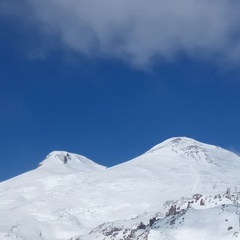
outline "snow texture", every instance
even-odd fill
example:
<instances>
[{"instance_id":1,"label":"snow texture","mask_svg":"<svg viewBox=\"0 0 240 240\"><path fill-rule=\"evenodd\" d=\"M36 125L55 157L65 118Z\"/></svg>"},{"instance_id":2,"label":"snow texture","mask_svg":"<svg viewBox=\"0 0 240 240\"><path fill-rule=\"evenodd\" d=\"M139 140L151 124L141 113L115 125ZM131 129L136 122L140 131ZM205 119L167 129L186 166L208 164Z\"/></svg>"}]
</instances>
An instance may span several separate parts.
<instances>
[{"instance_id":1,"label":"snow texture","mask_svg":"<svg viewBox=\"0 0 240 240\"><path fill-rule=\"evenodd\" d=\"M239 239L239 206L238 201L240 185L239 171L240 167L240 156L219 147L202 143L185 137L178 137L169 139L157 145L142 155L127 162L109 168L99 165L83 156L61 151L52 152L39 165L37 169L0 183L0 240L91 240L95 239L104 240L191 240L222 240Z\"/></svg>"}]
</instances>

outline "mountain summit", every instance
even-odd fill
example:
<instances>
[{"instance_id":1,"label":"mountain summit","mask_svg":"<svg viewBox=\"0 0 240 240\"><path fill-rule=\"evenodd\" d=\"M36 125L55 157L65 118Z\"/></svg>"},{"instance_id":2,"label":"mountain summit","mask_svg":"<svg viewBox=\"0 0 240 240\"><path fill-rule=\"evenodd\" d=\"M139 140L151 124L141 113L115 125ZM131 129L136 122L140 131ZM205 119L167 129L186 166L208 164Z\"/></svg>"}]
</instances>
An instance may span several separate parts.
<instances>
[{"instance_id":1,"label":"mountain summit","mask_svg":"<svg viewBox=\"0 0 240 240\"><path fill-rule=\"evenodd\" d=\"M58 170L66 168L70 168L71 170L80 171L92 171L96 170L105 169L106 167L99 165L91 160L81 155L71 153L63 151L53 151L47 155L46 159L39 163L39 167L49 168L53 170Z\"/></svg>"},{"instance_id":2,"label":"mountain summit","mask_svg":"<svg viewBox=\"0 0 240 240\"><path fill-rule=\"evenodd\" d=\"M171 152L180 156L184 158L191 158L196 160L197 161L206 161L209 163L215 164L217 165L221 164L221 158L222 160L225 155L228 161L237 156L233 153L221 148L216 146L203 143L190 138L184 137L177 137L175 138L171 138L157 145L150 149L147 153L151 153L162 150L166 152L167 151Z\"/></svg>"},{"instance_id":3,"label":"mountain summit","mask_svg":"<svg viewBox=\"0 0 240 240\"><path fill-rule=\"evenodd\" d=\"M0 227L0 240L7 240L64 240L121 240L156 240L160 239L171 240L195 240L210 239L205 236L211 236L211 240L229 240L233 237L238 238L239 227L238 216L238 189L240 189L240 179L239 175L240 163L240 157L233 153L219 147L202 143L186 137L179 137L169 139L155 146L140 156L121 164L108 168L102 166L83 156L62 151L55 151L49 154L37 169L26 173L4 182L0 183L0 216L2 220Z\"/></svg>"}]
</instances>

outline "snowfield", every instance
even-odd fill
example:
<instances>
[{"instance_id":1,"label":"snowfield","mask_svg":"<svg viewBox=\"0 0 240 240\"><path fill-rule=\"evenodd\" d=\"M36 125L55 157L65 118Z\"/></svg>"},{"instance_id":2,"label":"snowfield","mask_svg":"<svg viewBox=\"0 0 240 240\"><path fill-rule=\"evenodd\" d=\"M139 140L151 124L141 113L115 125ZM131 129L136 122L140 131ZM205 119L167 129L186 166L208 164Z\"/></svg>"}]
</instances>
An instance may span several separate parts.
<instances>
[{"instance_id":1,"label":"snowfield","mask_svg":"<svg viewBox=\"0 0 240 240\"><path fill-rule=\"evenodd\" d=\"M216 146L206 144L184 137L169 139L157 145L142 155L127 162L109 168L99 165L83 156L61 151L52 152L39 165L37 169L0 183L0 240L91 240L95 239L104 240L148 240L224 240L240 238L239 219L240 208L238 202L240 187L240 156Z\"/></svg>"}]
</instances>

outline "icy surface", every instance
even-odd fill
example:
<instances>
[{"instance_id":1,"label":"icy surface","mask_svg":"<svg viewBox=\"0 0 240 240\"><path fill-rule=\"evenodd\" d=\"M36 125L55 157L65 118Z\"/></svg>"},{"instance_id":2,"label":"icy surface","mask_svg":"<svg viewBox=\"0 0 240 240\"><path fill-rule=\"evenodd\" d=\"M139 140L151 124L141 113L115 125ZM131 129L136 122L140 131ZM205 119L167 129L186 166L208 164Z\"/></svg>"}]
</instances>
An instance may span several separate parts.
<instances>
[{"instance_id":1,"label":"icy surface","mask_svg":"<svg viewBox=\"0 0 240 240\"><path fill-rule=\"evenodd\" d=\"M45 160L40 163L38 168L4 182L0 183L0 240L19 239L31 240L78 239L124 239L124 234L129 233L142 222L147 225L154 216L158 216L155 230L151 225L144 229L139 229L137 233L141 236L140 240L148 239L152 240L165 239L171 240L206 239L230 239L230 237L238 238L238 217L236 207L235 194L230 200L226 192L230 189L231 193L236 192L240 187L240 157L233 153L218 147L201 143L192 139L180 137L169 139L157 145L142 155L127 162L109 168L99 165L83 156L61 151L56 151L49 154ZM181 215L180 210L184 211L184 221L173 226L168 220L172 217L176 217ZM106 226L110 228L108 238L101 232ZM223 212L222 203L228 205ZM138 239L136 234L131 239ZM181 216L175 222L180 222ZM193 196L197 196L197 200Z\"/></svg>"}]
</instances>

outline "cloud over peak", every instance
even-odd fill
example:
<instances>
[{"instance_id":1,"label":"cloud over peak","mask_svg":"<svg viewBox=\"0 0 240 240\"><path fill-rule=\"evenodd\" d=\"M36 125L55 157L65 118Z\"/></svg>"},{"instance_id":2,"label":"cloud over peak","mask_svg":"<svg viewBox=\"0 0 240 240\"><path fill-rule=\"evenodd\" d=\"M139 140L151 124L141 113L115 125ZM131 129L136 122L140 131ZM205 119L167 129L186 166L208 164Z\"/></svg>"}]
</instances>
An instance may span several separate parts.
<instances>
[{"instance_id":1,"label":"cloud over peak","mask_svg":"<svg viewBox=\"0 0 240 240\"><path fill-rule=\"evenodd\" d=\"M24 5L28 10L28 15L20 14L23 20L29 19L41 29L48 38L56 36L64 46L85 55L92 56L99 56L119 58L132 64L139 67L144 67L150 64L153 58L157 57L167 61L175 58L179 53L183 53L191 57L215 58L215 57L236 63L240 63L240 46L239 41L240 25L239 16L240 2L233 0L180 0L147 0L45 0L47 1L38 0L32 1L28 0L24 0ZM16 14L16 10L11 12L10 8L15 6L11 0L10 2L4 1L0 4L0 8L3 7L9 11L9 16ZM23 11L23 6L19 9Z\"/></svg>"}]
</instances>

